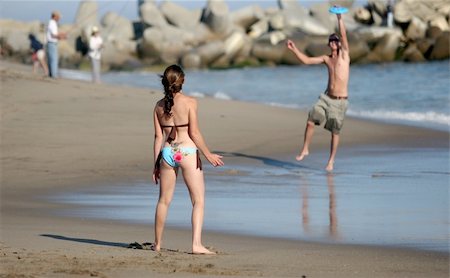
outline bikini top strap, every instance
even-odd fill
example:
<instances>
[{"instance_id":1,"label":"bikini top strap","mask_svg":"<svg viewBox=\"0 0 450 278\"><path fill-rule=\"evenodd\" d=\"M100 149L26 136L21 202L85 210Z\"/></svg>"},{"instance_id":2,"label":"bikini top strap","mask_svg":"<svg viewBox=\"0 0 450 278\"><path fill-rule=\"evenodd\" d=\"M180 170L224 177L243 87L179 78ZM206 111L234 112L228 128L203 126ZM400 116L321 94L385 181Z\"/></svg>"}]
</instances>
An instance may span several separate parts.
<instances>
[{"instance_id":1,"label":"bikini top strap","mask_svg":"<svg viewBox=\"0 0 450 278\"><path fill-rule=\"evenodd\" d=\"M160 127L164 128L167 127L171 127L171 130L167 139L167 142L170 144L174 139L175 141L176 135L176 128L179 127L185 127L189 126L188 122L187 124L179 125L167 126L163 125Z\"/></svg>"}]
</instances>

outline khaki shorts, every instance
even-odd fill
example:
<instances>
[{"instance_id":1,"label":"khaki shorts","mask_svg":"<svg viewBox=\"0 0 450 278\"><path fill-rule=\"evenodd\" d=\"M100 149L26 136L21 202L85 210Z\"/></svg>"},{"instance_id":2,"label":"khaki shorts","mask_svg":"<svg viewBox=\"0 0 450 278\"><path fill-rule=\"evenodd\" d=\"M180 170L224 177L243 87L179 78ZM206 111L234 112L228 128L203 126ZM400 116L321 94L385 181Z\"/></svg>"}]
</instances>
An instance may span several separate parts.
<instances>
[{"instance_id":1,"label":"khaki shorts","mask_svg":"<svg viewBox=\"0 0 450 278\"><path fill-rule=\"evenodd\" d=\"M308 117L308 121L312 122L316 125L321 125L325 121L324 128L328 130L334 134L339 134L343 126L345 114L347 110L348 106L348 99L342 99L338 100L332 99L325 94L321 94L318 101L313 107L309 113Z\"/></svg>"}]
</instances>

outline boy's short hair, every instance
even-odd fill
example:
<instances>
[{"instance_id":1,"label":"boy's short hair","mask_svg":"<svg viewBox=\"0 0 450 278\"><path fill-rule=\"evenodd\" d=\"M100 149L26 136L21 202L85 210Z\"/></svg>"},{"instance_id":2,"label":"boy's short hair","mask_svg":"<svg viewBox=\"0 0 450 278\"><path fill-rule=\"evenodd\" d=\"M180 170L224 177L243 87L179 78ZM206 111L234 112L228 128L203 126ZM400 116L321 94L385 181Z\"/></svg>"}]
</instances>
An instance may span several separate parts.
<instances>
[{"instance_id":1,"label":"boy's short hair","mask_svg":"<svg viewBox=\"0 0 450 278\"><path fill-rule=\"evenodd\" d=\"M328 39L328 42L335 41L340 42L340 37L336 34L334 33L330 35Z\"/></svg>"}]
</instances>

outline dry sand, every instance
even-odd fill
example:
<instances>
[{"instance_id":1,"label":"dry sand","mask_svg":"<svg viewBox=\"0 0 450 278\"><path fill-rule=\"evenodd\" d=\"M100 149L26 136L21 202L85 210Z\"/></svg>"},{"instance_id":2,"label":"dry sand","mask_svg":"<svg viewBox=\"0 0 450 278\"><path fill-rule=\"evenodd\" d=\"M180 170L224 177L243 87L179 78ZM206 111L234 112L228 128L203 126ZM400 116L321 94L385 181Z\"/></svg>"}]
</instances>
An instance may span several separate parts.
<instances>
[{"instance_id":1,"label":"dry sand","mask_svg":"<svg viewBox=\"0 0 450 278\"><path fill-rule=\"evenodd\" d=\"M155 101L162 95L156 90L100 85L70 80L52 80L32 75L30 68L1 61L1 192L0 277L191 277L198 274L204 277L245 277L249 276L282 277L449 277L449 254L445 253L389 248L347 245L335 245L204 232L204 243L220 253L215 256L195 256L189 254L191 231L168 228L165 234L166 249L162 253L124 248L130 243L151 241L153 237L152 219L145 225L133 225L112 221L100 221L54 216L63 205L51 203L42 197L82 187L88 187L146 179L150 185L152 162L152 112ZM306 112L246 103L205 98L199 100L200 126L211 150L272 158L285 157L288 153L294 157L301 143ZM381 143L415 146L448 146L448 133L358 120L348 118L342 138L342 146ZM329 134L317 128L313 149L328 148ZM245 157L225 157L225 163L231 165Z\"/></svg>"}]
</instances>

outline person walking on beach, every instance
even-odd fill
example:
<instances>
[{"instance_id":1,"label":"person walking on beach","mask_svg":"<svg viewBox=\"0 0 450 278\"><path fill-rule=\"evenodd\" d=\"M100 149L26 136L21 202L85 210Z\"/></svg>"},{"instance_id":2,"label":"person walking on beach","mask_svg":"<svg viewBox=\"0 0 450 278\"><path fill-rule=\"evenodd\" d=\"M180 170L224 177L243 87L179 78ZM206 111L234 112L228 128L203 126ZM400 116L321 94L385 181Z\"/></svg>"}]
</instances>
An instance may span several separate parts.
<instances>
[{"instance_id":1,"label":"person walking on beach","mask_svg":"<svg viewBox=\"0 0 450 278\"><path fill-rule=\"evenodd\" d=\"M48 69L47 64L46 57L43 44L35 37L35 35L30 33L29 36L30 44L30 48L32 52L33 70L33 74L36 74L39 66L40 65L44 71L45 76L48 76Z\"/></svg>"},{"instance_id":2,"label":"person walking on beach","mask_svg":"<svg viewBox=\"0 0 450 278\"><path fill-rule=\"evenodd\" d=\"M99 31L98 27L94 26L93 25L91 35L89 41L89 52L88 54L91 61L92 75L92 82L96 83L100 83L101 82L100 78L101 68L101 51L103 47L103 40L101 36L99 35Z\"/></svg>"},{"instance_id":3,"label":"person walking on beach","mask_svg":"<svg viewBox=\"0 0 450 278\"><path fill-rule=\"evenodd\" d=\"M52 11L51 18L49 22L47 28L46 37L47 45L46 43L47 49L47 56L49 71L49 76L53 78L58 78L58 66L59 62L58 45L58 41L61 39L65 39L66 37L65 33L58 32L58 23L61 17L60 13L57 11Z\"/></svg>"},{"instance_id":4,"label":"person walking on beach","mask_svg":"<svg viewBox=\"0 0 450 278\"><path fill-rule=\"evenodd\" d=\"M162 79L165 97L157 102L154 111L154 161L153 180L156 184L160 183L160 192L155 214L155 240L152 246L153 250L160 251L165 222L169 206L173 196L178 172L181 167L184 180L189 191L192 204L192 254L216 254L202 245L201 237L204 214L205 190L204 179L200 157L199 150L214 167L223 165L222 156L210 152L199 129L197 118L197 102L194 98L184 95L182 91L182 86L184 82L184 73L178 65L170 65L164 72Z\"/></svg>"},{"instance_id":5,"label":"person walking on beach","mask_svg":"<svg viewBox=\"0 0 450 278\"><path fill-rule=\"evenodd\" d=\"M309 113L304 136L304 143L300 153L296 156L296 160L301 161L309 154L309 148L313 135L315 125L319 125L325 122L324 128L331 132L331 144L329 160L326 166L326 171L332 171L334 166L334 162L339 142L339 135L344 122L344 118L348 105L348 85L350 69L350 63L349 48L345 26L341 16L341 14L337 14L338 25L341 38L336 34L331 34L328 40L328 44L332 54L315 57L310 57L301 52L291 40L287 40L287 46L297 57L303 64L311 65L312 64L325 64L328 69L328 83L326 91L320 95L318 102L315 104Z\"/></svg>"}]
</instances>

